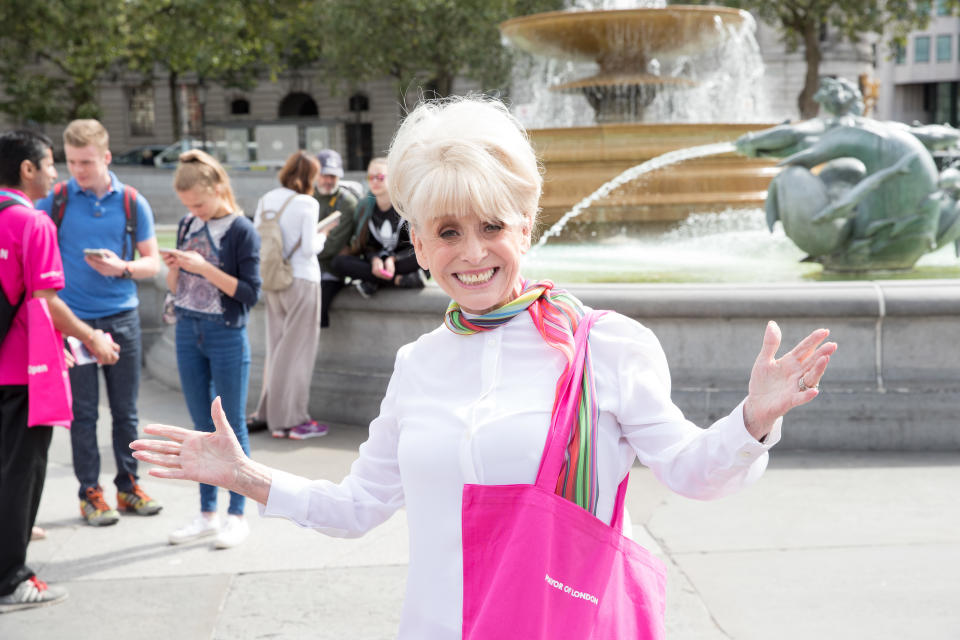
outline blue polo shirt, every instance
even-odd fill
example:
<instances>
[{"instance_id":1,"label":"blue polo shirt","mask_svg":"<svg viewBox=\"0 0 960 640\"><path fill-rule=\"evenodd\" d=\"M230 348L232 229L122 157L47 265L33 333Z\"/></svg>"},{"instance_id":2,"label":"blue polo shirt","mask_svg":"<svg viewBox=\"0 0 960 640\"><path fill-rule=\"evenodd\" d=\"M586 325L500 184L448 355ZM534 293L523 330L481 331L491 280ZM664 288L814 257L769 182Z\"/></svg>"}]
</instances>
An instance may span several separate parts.
<instances>
[{"instance_id":1,"label":"blue polo shirt","mask_svg":"<svg viewBox=\"0 0 960 640\"><path fill-rule=\"evenodd\" d=\"M59 243L64 267L65 287L57 294L80 319L92 319L105 317L136 308L138 304L137 287L133 280L101 275L85 262L83 249L107 248L123 258L125 245L127 260L132 259L126 227L126 217L123 201L123 185L114 173L110 171L111 189L100 199L92 191L81 189L73 177L67 182L67 203L59 233ZM138 191L137 206L138 218L136 235L138 243L155 236L153 212L147 200ZM50 214L52 207L53 191L36 203L36 207Z\"/></svg>"}]
</instances>

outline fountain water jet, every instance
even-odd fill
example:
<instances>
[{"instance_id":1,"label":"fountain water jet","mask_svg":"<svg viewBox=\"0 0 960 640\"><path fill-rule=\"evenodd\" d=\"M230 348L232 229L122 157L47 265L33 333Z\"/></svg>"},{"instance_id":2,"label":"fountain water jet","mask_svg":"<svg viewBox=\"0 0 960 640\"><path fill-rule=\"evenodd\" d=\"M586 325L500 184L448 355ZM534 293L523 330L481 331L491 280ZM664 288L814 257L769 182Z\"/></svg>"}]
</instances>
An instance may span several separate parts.
<instances>
[{"instance_id":1,"label":"fountain water jet","mask_svg":"<svg viewBox=\"0 0 960 640\"><path fill-rule=\"evenodd\" d=\"M626 170L603 185L591 194L579 202L565 214L545 232L540 237L532 250L533 254L552 237L559 236L568 222L578 216L595 202L610 195L613 191L633 181L646 174L687 160L731 152L734 148L733 144L728 142L722 142L702 146L685 148L666 153Z\"/></svg>"}]
</instances>

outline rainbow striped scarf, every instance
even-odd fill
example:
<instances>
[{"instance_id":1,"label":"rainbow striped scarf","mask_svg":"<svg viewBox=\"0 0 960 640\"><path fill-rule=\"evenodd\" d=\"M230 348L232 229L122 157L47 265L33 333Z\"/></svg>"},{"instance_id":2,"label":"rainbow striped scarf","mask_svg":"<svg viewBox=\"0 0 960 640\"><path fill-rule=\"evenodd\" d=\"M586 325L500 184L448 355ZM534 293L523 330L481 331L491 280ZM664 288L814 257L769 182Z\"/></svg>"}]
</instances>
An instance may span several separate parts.
<instances>
[{"instance_id":1,"label":"rainbow striped scarf","mask_svg":"<svg viewBox=\"0 0 960 640\"><path fill-rule=\"evenodd\" d=\"M583 307L579 300L564 290L554 289L554 283L548 280L537 282L525 281L520 296L503 306L480 317L465 318L455 300L451 302L445 314L445 325L456 334L468 335L497 328L525 310L529 312L537 329L547 344L561 352L566 357L566 364L557 382L555 399L573 374L575 349L574 334L584 313ZM580 386L577 422L570 431L571 435L565 454L564 464L557 482L556 493L580 506L595 515L598 495L596 457L596 448L598 413L596 389L588 347ZM558 411L555 401L553 413Z\"/></svg>"}]
</instances>

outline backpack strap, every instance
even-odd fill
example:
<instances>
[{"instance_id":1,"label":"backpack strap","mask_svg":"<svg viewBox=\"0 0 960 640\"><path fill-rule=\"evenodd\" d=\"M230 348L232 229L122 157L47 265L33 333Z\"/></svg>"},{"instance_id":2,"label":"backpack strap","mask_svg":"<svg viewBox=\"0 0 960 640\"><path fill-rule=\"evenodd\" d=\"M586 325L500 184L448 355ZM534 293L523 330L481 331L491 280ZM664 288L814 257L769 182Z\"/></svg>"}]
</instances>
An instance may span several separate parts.
<instances>
[{"instance_id":1,"label":"backpack strap","mask_svg":"<svg viewBox=\"0 0 960 640\"><path fill-rule=\"evenodd\" d=\"M0 295L3 299L0 303L0 344L4 340L22 304L26 298L26 292L25 290L19 301L15 303L10 302L2 288L0 288ZM0 203L0 212L14 205L21 204L19 201L13 198L9 198Z\"/></svg>"},{"instance_id":2,"label":"backpack strap","mask_svg":"<svg viewBox=\"0 0 960 640\"><path fill-rule=\"evenodd\" d=\"M136 255L137 242L136 244L138 216L138 191L133 187L128 185L124 185L123 193L125 217L125 230L126 234L130 239L130 260L134 259ZM127 247L125 243L122 249L121 260L127 260Z\"/></svg>"},{"instance_id":3,"label":"backpack strap","mask_svg":"<svg viewBox=\"0 0 960 640\"><path fill-rule=\"evenodd\" d=\"M301 194L295 192L287 198L287 199L277 212L276 217L278 224L282 216L285 209L296 196Z\"/></svg>"},{"instance_id":4,"label":"backpack strap","mask_svg":"<svg viewBox=\"0 0 960 640\"><path fill-rule=\"evenodd\" d=\"M189 230L189 228L193 218L191 216L190 218L184 217L180 222L178 226L178 230L175 248L179 250Z\"/></svg>"},{"instance_id":5,"label":"backpack strap","mask_svg":"<svg viewBox=\"0 0 960 640\"><path fill-rule=\"evenodd\" d=\"M57 229L59 238L60 229L65 212L68 196L67 181L62 181L54 184L53 189L53 199L52 201L50 215Z\"/></svg>"},{"instance_id":6,"label":"backpack strap","mask_svg":"<svg viewBox=\"0 0 960 640\"><path fill-rule=\"evenodd\" d=\"M281 218L286 208L298 194L295 192L287 198L287 199L277 212L276 217L276 222L279 227ZM288 261L300 246L303 238L300 238L290 252L284 259L284 261Z\"/></svg>"}]
</instances>

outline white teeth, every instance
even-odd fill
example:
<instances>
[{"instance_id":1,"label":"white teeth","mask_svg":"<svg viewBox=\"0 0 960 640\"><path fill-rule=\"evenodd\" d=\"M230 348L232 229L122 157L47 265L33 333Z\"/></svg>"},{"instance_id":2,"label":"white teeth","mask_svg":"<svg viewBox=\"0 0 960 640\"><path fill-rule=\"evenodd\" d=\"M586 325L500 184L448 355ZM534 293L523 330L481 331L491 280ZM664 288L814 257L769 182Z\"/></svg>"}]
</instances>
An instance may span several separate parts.
<instances>
[{"instance_id":1,"label":"white teeth","mask_svg":"<svg viewBox=\"0 0 960 640\"><path fill-rule=\"evenodd\" d=\"M494 267L485 271L468 274L460 273L456 274L457 278L464 284L480 284L489 281L492 277L495 271Z\"/></svg>"}]
</instances>

